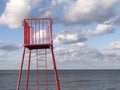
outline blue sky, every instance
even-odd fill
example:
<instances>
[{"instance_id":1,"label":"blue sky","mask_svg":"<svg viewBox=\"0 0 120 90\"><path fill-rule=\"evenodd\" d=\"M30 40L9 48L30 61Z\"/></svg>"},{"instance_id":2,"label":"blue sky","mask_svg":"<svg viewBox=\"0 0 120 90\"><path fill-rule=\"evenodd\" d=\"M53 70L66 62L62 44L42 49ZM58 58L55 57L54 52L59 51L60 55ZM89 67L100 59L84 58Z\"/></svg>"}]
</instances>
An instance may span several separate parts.
<instances>
[{"instance_id":1,"label":"blue sky","mask_svg":"<svg viewBox=\"0 0 120 90\"><path fill-rule=\"evenodd\" d=\"M53 20L53 37L54 51L56 59L58 69L120 69L120 14L120 1L118 0L63 0L11 0L1 0L0 3L0 69L19 69L20 61L22 56L23 42L23 33L22 20L26 18L38 18L51 17ZM51 62L52 61L48 60L50 69L52 66L51 67ZM34 61L31 66L31 68L34 68Z\"/></svg>"}]
</instances>

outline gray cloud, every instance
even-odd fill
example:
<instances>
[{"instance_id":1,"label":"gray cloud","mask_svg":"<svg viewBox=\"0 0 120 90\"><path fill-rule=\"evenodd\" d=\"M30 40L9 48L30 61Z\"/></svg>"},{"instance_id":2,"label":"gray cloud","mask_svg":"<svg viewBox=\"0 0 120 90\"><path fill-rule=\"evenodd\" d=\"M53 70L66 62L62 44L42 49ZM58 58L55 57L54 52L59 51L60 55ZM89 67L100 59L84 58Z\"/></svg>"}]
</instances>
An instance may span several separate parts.
<instances>
[{"instance_id":1,"label":"gray cloud","mask_svg":"<svg viewBox=\"0 0 120 90\"><path fill-rule=\"evenodd\" d=\"M6 6L5 9L0 17L0 24L5 24L9 26L11 28L16 28L22 25L22 21L23 19L31 16L32 15L29 15L32 10L40 1L41 0L34 0L34 2L30 1L32 0L22 0L18 1L12 0L8 0L10 1L6 2ZM32 2L32 4L30 3Z\"/></svg>"},{"instance_id":2,"label":"gray cloud","mask_svg":"<svg viewBox=\"0 0 120 90\"><path fill-rule=\"evenodd\" d=\"M120 24L120 14L117 15L104 22L105 24L109 24L119 26Z\"/></svg>"},{"instance_id":3,"label":"gray cloud","mask_svg":"<svg viewBox=\"0 0 120 90\"><path fill-rule=\"evenodd\" d=\"M54 44L70 44L80 42L84 42L88 40L88 38L87 40L88 36L102 36L102 35L114 33L115 29L116 28L112 25L106 24L98 24L95 29L96 30L87 30L89 31L85 30L87 31L83 30L63 30L65 31L58 33L60 34L57 34L54 40Z\"/></svg>"},{"instance_id":4,"label":"gray cloud","mask_svg":"<svg viewBox=\"0 0 120 90\"><path fill-rule=\"evenodd\" d=\"M64 32L63 32L57 35L54 40L54 44L70 44L80 42L84 42L88 39L82 35L82 34L77 31L78 32L70 31L66 31Z\"/></svg>"},{"instance_id":5,"label":"gray cloud","mask_svg":"<svg viewBox=\"0 0 120 90\"><path fill-rule=\"evenodd\" d=\"M21 45L12 45L8 44L10 45L6 44L5 44L1 42L0 45L0 50L9 52L14 51L15 51L21 48Z\"/></svg>"},{"instance_id":6,"label":"gray cloud","mask_svg":"<svg viewBox=\"0 0 120 90\"><path fill-rule=\"evenodd\" d=\"M116 10L116 6L119 5L120 5L120 1L118 0L111 0L107 1L101 0L88 0L87 2L83 0L77 0L76 2L72 3L69 5L65 6L65 11L66 9L65 16L65 23L68 24L83 24L83 25L92 23L96 22L97 23L102 23L112 17L117 13L113 12Z\"/></svg>"},{"instance_id":7,"label":"gray cloud","mask_svg":"<svg viewBox=\"0 0 120 90\"><path fill-rule=\"evenodd\" d=\"M0 51L0 58L4 58L7 54L5 53L7 52ZM1 59L0 60L1 62Z\"/></svg>"},{"instance_id":8,"label":"gray cloud","mask_svg":"<svg viewBox=\"0 0 120 90\"><path fill-rule=\"evenodd\" d=\"M104 23L104 22L109 20L113 17L114 17L118 18L117 13L118 15L118 12L114 12L118 9L117 5L118 7L120 5L120 1L118 0L111 0L107 1L101 0L88 0L87 2L83 0L54 0L50 1L40 0L35 0L33 3L32 0L19 0L21 1L8 0L10 1L6 3L6 5L5 9L0 17L0 24L5 24L9 26L11 28L16 28L22 25L21 24L21 23L24 18L41 17L52 17L54 22L54 23L58 23L68 25L75 25L77 24L82 25L86 25L94 23ZM116 20L112 22L115 23L119 21L116 18ZM15 7L17 8L12 8Z\"/></svg>"},{"instance_id":9,"label":"gray cloud","mask_svg":"<svg viewBox=\"0 0 120 90\"><path fill-rule=\"evenodd\" d=\"M57 53L56 56L56 60L57 60L61 63L69 66L65 67L68 68L76 68L91 69L98 69L102 68L100 69L105 68L103 69L108 68L118 68L118 65L120 65L120 56L119 52L111 52L113 51L102 52L96 49L91 49L87 47L79 48L75 49L71 48L67 47L69 48L65 48L59 49L55 48L54 52Z\"/></svg>"},{"instance_id":10,"label":"gray cloud","mask_svg":"<svg viewBox=\"0 0 120 90\"><path fill-rule=\"evenodd\" d=\"M105 48L108 50L120 50L120 41L115 41L111 43Z\"/></svg>"}]
</instances>

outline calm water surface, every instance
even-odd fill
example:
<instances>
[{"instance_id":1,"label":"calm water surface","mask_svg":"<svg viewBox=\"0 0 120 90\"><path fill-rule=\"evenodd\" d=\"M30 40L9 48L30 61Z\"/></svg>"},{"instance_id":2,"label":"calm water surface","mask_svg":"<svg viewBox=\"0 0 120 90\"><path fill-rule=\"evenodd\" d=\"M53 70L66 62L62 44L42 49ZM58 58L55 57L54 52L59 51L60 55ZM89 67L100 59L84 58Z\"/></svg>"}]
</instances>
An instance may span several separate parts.
<instances>
[{"instance_id":1,"label":"calm water surface","mask_svg":"<svg viewBox=\"0 0 120 90\"><path fill-rule=\"evenodd\" d=\"M59 70L59 76L61 88L61 90L120 90L120 70ZM18 72L17 70L0 70L0 90L15 90L17 82ZM36 77L36 70L35 72L34 70L30 72L30 79L29 86L29 90L37 90L36 87L35 83ZM55 90L55 84L54 80L53 71L49 71L48 73L49 73L48 81L49 89L47 90ZM25 90L25 83L26 71L23 71L22 81L21 86L21 90ZM44 90L43 88L42 90Z\"/></svg>"}]
</instances>

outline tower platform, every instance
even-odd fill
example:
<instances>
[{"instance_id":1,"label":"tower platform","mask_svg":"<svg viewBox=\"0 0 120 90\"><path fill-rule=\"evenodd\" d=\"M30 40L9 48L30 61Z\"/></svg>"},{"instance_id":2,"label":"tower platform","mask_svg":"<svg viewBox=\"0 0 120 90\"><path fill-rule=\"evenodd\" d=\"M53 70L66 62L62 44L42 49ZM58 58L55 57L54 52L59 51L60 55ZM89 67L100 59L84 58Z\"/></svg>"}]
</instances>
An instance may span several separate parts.
<instances>
[{"instance_id":1,"label":"tower platform","mask_svg":"<svg viewBox=\"0 0 120 90\"><path fill-rule=\"evenodd\" d=\"M34 49L51 49L49 48L53 46L50 44L29 44L31 45L27 44L29 45L25 44L24 43L24 47L25 47L31 50Z\"/></svg>"}]
</instances>

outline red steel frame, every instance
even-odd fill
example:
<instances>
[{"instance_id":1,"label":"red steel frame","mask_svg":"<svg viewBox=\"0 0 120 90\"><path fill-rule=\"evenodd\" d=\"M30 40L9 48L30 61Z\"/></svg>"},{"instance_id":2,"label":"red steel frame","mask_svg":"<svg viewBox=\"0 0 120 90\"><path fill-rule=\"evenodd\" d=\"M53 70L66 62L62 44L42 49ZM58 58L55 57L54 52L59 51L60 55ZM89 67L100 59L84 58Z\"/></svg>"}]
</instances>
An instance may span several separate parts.
<instances>
[{"instance_id":1,"label":"red steel frame","mask_svg":"<svg viewBox=\"0 0 120 90\"><path fill-rule=\"evenodd\" d=\"M26 48L29 49L28 65L28 68L26 78L26 90L30 90L28 89L29 81L30 70L31 54L31 50L36 50L36 57L38 57L37 54L37 50L40 49L50 49L50 51L52 55L52 60L54 72L54 76L56 84L56 90L60 90L60 85L57 71L55 59L53 50L52 35L52 25L53 23L51 18L35 18L33 19L24 19L23 23L24 27L24 48L22 56L22 59L19 72L17 85L16 90L20 90L21 79L23 67L25 54ZM46 56L46 52L45 50L45 54ZM38 68L38 67L39 66L35 67Z\"/></svg>"}]
</instances>

